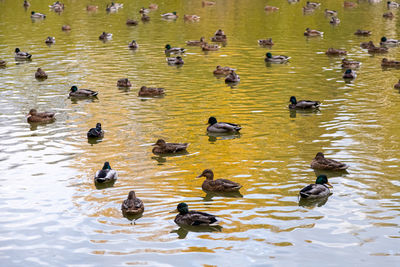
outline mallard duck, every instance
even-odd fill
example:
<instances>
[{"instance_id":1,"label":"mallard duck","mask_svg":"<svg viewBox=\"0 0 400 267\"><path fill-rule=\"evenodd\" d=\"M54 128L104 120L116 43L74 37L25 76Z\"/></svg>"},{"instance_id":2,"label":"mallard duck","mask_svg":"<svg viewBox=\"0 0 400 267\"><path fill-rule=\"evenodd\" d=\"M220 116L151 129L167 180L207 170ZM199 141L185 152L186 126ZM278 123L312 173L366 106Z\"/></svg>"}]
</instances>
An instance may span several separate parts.
<instances>
[{"instance_id":1,"label":"mallard duck","mask_svg":"<svg viewBox=\"0 0 400 267\"><path fill-rule=\"evenodd\" d=\"M290 99L289 109L315 109L319 108L320 104L320 102L318 101L302 100L298 101L297 100L295 96L291 96Z\"/></svg>"},{"instance_id":2,"label":"mallard duck","mask_svg":"<svg viewBox=\"0 0 400 267\"><path fill-rule=\"evenodd\" d=\"M146 22L150 21L150 17L148 15L144 14L142 14L141 18L142 22Z\"/></svg>"},{"instance_id":3,"label":"mallard duck","mask_svg":"<svg viewBox=\"0 0 400 267\"><path fill-rule=\"evenodd\" d=\"M188 206L186 203L180 203L177 207L179 214L175 217L174 221L177 225L184 226L209 226L217 224L217 220L215 216L204 212L194 211L195 210L189 211Z\"/></svg>"},{"instance_id":4,"label":"mallard duck","mask_svg":"<svg viewBox=\"0 0 400 267\"><path fill-rule=\"evenodd\" d=\"M210 38L212 42L221 42L225 43L227 40L227 39L226 35L216 35Z\"/></svg>"},{"instance_id":5,"label":"mallard duck","mask_svg":"<svg viewBox=\"0 0 400 267\"><path fill-rule=\"evenodd\" d=\"M330 193L330 191L327 185L331 186L326 175L319 175L316 180L316 184L311 184L303 188L299 193L302 198L311 199L327 197Z\"/></svg>"},{"instance_id":6,"label":"mallard duck","mask_svg":"<svg viewBox=\"0 0 400 267\"><path fill-rule=\"evenodd\" d=\"M400 6L400 4L396 2L390 1L387 2L387 7L390 8L399 8Z\"/></svg>"},{"instance_id":7,"label":"mallard duck","mask_svg":"<svg viewBox=\"0 0 400 267\"><path fill-rule=\"evenodd\" d=\"M168 43L165 47L165 54L181 54L185 52L185 49L183 48L175 47L171 47Z\"/></svg>"},{"instance_id":8,"label":"mallard duck","mask_svg":"<svg viewBox=\"0 0 400 267\"><path fill-rule=\"evenodd\" d=\"M273 40L272 42L272 38L267 38L269 39L262 39L258 40L258 44L261 46L270 46L274 45Z\"/></svg>"},{"instance_id":9,"label":"mallard duck","mask_svg":"<svg viewBox=\"0 0 400 267\"><path fill-rule=\"evenodd\" d=\"M208 121L209 126L207 127L207 131L213 133L237 133L242 129L240 125L231 123L219 122L216 121L218 120L214 117L210 117Z\"/></svg>"},{"instance_id":10,"label":"mallard duck","mask_svg":"<svg viewBox=\"0 0 400 267\"><path fill-rule=\"evenodd\" d=\"M355 76L357 76L355 71L351 69L346 69L346 70L343 75L343 78L346 79L353 79L357 77Z\"/></svg>"},{"instance_id":11,"label":"mallard duck","mask_svg":"<svg viewBox=\"0 0 400 267\"><path fill-rule=\"evenodd\" d=\"M71 26L69 25L63 25L62 27L62 31L70 31L71 30Z\"/></svg>"},{"instance_id":12,"label":"mallard duck","mask_svg":"<svg viewBox=\"0 0 400 267\"><path fill-rule=\"evenodd\" d=\"M184 63L183 59L179 56L175 57L167 57L166 59L168 64L171 65L183 65Z\"/></svg>"},{"instance_id":13,"label":"mallard duck","mask_svg":"<svg viewBox=\"0 0 400 267\"><path fill-rule=\"evenodd\" d=\"M345 58L342 59L342 63L341 67L344 68L350 68L354 69L359 67L361 64L360 62L356 61L352 61L348 60Z\"/></svg>"},{"instance_id":14,"label":"mallard duck","mask_svg":"<svg viewBox=\"0 0 400 267\"><path fill-rule=\"evenodd\" d=\"M382 37L381 40L380 45L382 46L391 47L398 46L400 41L395 39L387 39L386 37Z\"/></svg>"},{"instance_id":15,"label":"mallard duck","mask_svg":"<svg viewBox=\"0 0 400 267\"><path fill-rule=\"evenodd\" d=\"M184 20L187 21L198 21L200 20L200 16L194 15L184 15Z\"/></svg>"},{"instance_id":16,"label":"mallard duck","mask_svg":"<svg viewBox=\"0 0 400 267\"><path fill-rule=\"evenodd\" d=\"M386 59L388 58L383 58L381 62L381 66L384 67L400 67L400 61L392 60Z\"/></svg>"},{"instance_id":17,"label":"mallard duck","mask_svg":"<svg viewBox=\"0 0 400 267\"><path fill-rule=\"evenodd\" d=\"M305 33L304 31L304 36L308 36L310 37L317 36L322 36L323 34L323 32L317 30L313 30L309 28L306 28Z\"/></svg>"},{"instance_id":18,"label":"mallard duck","mask_svg":"<svg viewBox=\"0 0 400 267\"><path fill-rule=\"evenodd\" d=\"M28 114L27 117L28 124L29 123L34 123L47 122L51 122L55 120L54 115L55 117L55 113L51 112L44 112L38 113L36 109L31 109Z\"/></svg>"},{"instance_id":19,"label":"mallard duck","mask_svg":"<svg viewBox=\"0 0 400 267\"><path fill-rule=\"evenodd\" d=\"M123 8L123 4L117 3L112 2L111 4L107 5L106 10L108 12L114 12L119 10L117 9Z\"/></svg>"},{"instance_id":20,"label":"mallard duck","mask_svg":"<svg viewBox=\"0 0 400 267\"><path fill-rule=\"evenodd\" d=\"M149 5L149 9L154 10L158 9L158 5L154 3L153 3Z\"/></svg>"},{"instance_id":21,"label":"mallard duck","mask_svg":"<svg viewBox=\"0 0 400 267\"><path fill-rule=\"evenodd\" d=\"M48 77L48 75L40 68L39 67L35 73L35 78L38 79L47 79Z\"/></svg>"},{"instance_id":22,"label":"mallard duck","mask_svg":"<svg viewBox=\"0 0 400 267\"><path fill-rule=\"evenodd\" d=\"M344 1L343 6L346 7L357 7L357 3L353 2Z\"/></svg>"},{"instance_id":23,"label":"mallard duck","mask_svg":"<svg viewBox=\"0 0 400 267\"><path fill-rule=\"evenodd\" d=\"M24 0L23 6L26 8L30 6L30 3L26 0Z\"/></svg>"},{"instance_id":24,"label":"mallard duck","mask_svg":"<svg viewBox=\"0 0 400 267\"><path fill-rule=\"evenodd\" d=\"M134 190L133 192L133 190L129 192L128 197L126 200L124 200L121 206L121 208L122 212L128 215L134 215L139 214L144 212L144 206L143 201L136 197Z\"/></svg>"},{"instance_id":25,"label":"mallard duck","mask_svg":"<svg viewBox=\"0 0 400 267\"><path fill-rule=\"evenodd\" d=\"M72 86L69 93L69 97L74 98L84 98L95 97L99 94L98 93L97 91L93 91L88 89L78 89L76 85Z\"/></svg>"},{"instance_id":26,"label":"mallard duck","mask_svg":"<svg viewBox=\"0 0 400 267\"><path fill-rule=\"evenodd\" d=\"M165 94L164 88L157 88L142 86L139 91L138 94L138 96L159 96Z\"/></svg>"},{"instance_id":27,"label":"mallard duck","mask_svg":"<svg viewBox=\"0 0 400 267\"><path fill-rule=\"evenodd\" d=\"M5 67L7 64L7 62L3 60L0 60L0 67Z\"/></svg>"},{"instance_id":28,"label":"mallard duck","mask_svg":"<svg viewBox=\"0 0 400 267\"><path fill-rule=\"evenodd\" d=\"M119 79L117 82L117 87L130 87L132 86L131 83L128 78L121 78L123 79Z\"/></svg>"},{"instance_id":29,"label":"mallard duck","mask_svg":"<svg viewBox=\"0 0 400 267\"><path fill-rule=\"evenodd\" d=\"M152 149L152 153L153 153L157 155L162 154L169 154L181 152L186 152L186 150L189 144L187 143L166 143L165 140L161 139L158 139L156 143L152 145L155 147Z\"/></svg>"},{"instance_id":30,"label":"mallard duck","mask_svg":"<svg viewBox=\"0 0 400 267\"><path fill-rule=\"evenodd\" d=\"M46 38L45 43L48 44L54 44L55 42L55 37L50 37L50 36Z\"/></svg>"},{"instance_id":31,"label":"mallard duck","mask_svg":"<svg viewBox=\"0 0 400 267\"><path fill-rule=\"evenodd\" d=\"M16 48L15 51L15 59L18 60L30 60L32 56L32 55L26 52L21 52L19 48Z\"/></svg>"},{"instance_id":32,"label":"mallard duck","mask_svg":"<svg viewBox=\"0 0 400 267\"><path fill-rule=\"evenodd\" d=\"M373 53L371 54L380 53L386 53L388 52L388 48L386 47L378 47L374 45L373 46L373 42L371 46L371 43L370 46L368 48L368 53Z\"/></svg>"},{"instance_id":33,"label":"mallard duck","mask_svg":"<svg viewBox=\"0 0 400 267\"><path fill-rule=\"evenodd\" d=\"M91 128L87 133L87 137L90 138L103 138L104 136L104 131L102 130L101 123L97 123L95 128Z\"/></svg>"},{"instance_id":34,"label":"mallard duck","mask_svg":"<svg viewBox=\"0 0 400 267\"><path fill-rule=\"evenodd\" d=\"M110 40L112 38L112 34L110 33L103 32L99 37L100 40Z\"/></svg>"},{"instance_id":35,"label":"mallard duck","mask_svg":"<svg viewBox=\"0 0 400 267\"><path fill-rule=\"evenodd\" d=\"M307 1L306 4L307 7L318 8L321 4L322 3L312 2Z\"/></svg>"},{"instance_id":36,"label":"mallard duck","mask_svg":"<svg viewBox=\"0 0 400 267\"><path fill-rule=\"evenodd\" d=\"M31 18L36 19L42 19L46 18L46 14L45 16L44 14L33 11L31 13Z\"/></svg>"},{"instance_id":37,"label":"mallard duck","mask_svg":"<svg viewBox=\"0 0 400 267\"><path fill-rule=\"evenodd\" d=\"M347 51L339 49L330 48L326 51L326 55L331 55L335 56L340 55L346 55L347 53Z\"/></svg>"},{"instance_id":38,"label":"mallard duck","mask_svg":"<svg viewBox=\"0 0 400 267\"><path fill-rule=\"evenodd\" d=\"M130 49L137 49L139 46L135 40L131 40L133 41L129 43L128 46Z\"/></svg>"},{"instance_id":39,"label":"mallard duck","mask_svg":"<svg viewBox=\"0 0 400 267\"><path fill-rule=\"evenodd\" d=\"M97 171L94 178L94 181L98 183L104 183L114 181L117 179L117 172L111 168L109 162L105 162L102 169Z\"/></svg>"},{"instance_id":40,"label":"mallard duck","mask_svg":"<svg viewBox=\"0 0 400 267\"><path fill-rule=\"evenodd\" d=\"M236 83L240 81L240 79L239 75L236 74L234 70L231 70L230 72L225 79L225 82L228 83Z\"/></svg>"},{"instance_id":41,"label":"mallard duck","mask_svg":"<svg viewBox=\"0 0 400 267\"><path fill-rule=\"evenodd\" d=\"M64 10L64 4L58 1L54 2L53 4L49 6L52 10L56 12L60 12Z\"/></svg>"},{"instance_id":42,"label":"mallard duck","mask_svg":"<svg viewBox=\"0 0 400 267\"><path fill-rule=\"evenodd\" d=\"M186 45L191 46L202 46L205 42L206 44L205 39L204 37L201 37L200 40L194 40L186 41Z\"/></svg>"},{"instance_id":43,"label":"mallard duck","mask_svg":"<svg viewBox=\"0 0 400 267\"><path fill-rule=\"evenodd\" d=\"M325 9L325 15L330 16L337 16L338 13L336 12L338 11Z\"/></svg>"},{"instance_id":44,"label":"mallard duck","mask_svg":"<svg viewBox=\"0 0 400 267\"><path fill-rule=\"evenodd\" d=\"M88 11L97 11L98 7L99 6L89 5L86 7L87 12Z\"/></svg>"},{"instance_id":45,"label":"mallard duck","mask_svg":"<svg viewBox=\"0 0 400 267\"><path fill-rule=\"evenodd\" d=\"M140 15L141 14L148 14L150 11L151 10L143 7L139 10Z\"/></svg>"},{"instance_id":46,"label":"mallard duck","mask_svg":"<svg viewBox=\"0 0 400 267\"><path fill-rule=\"evenodd\" d=\"M161 15L162 18L165 19L177 19L178 17L177 12L173 11L175 12L166 13Z\"/></svg>"},{"instance_id":47,"label":"mallard duck","mask_svg":"<svg viewBox=\"0 0 400 267\"><path fill-rule=\"evenodd\" d=\"M394 18L394 14L390 11L385 13L382 15L384 18L389 18L390 19Z\"/></svg>"},{"instance_id":48,"label":"mallard duck","mask_svg":"<svg viewBox=\"0 0 400 267\"><path fill-rule=\"evenodd\" d=\"M371 31L358 29L354 34L354 35L363 36L368 36L372 34L372 33Z\"/></svg>"},{"instance_id":49,"label":"mallard duck","mask_svg":"<svg viewBox=\"0 0 400 267\"><path fill-rule=\"evenodd\" d=\"M349 166L345 164L335 160L325 158L323 153L322 152L318 152L315 157L312 161L310 166L314 169L325 170L330 170L334 171L343 170L347 169Z\"/></svg>"},{"instance_id":50,"label":"mallard duck","mask_svg":"<svg viewBox=\"0 0 400 267\"><path fill-rule=\"evenodd\" d=\"M330 24L334 24L335 25L340 23L340 19L334 16L332 16L329 22Z\"/></svg>"},{"instance_id":51,"label":"mallard duck","mask_svg":"<svg viewBox=\"0 0 400 267\"><path fill-rule=\"evenodd\" d=\"M220 47L221 46L219 46L216 44L209 44L205 43L201 46L203 52L204 51L218 51Z\"/></svg>"},{"instance_id":52,"label":"mallard duck","mask_svg":"<svg viewBox=\"0 0 400 267\"><path fill-rule=\"evenodd\" d=\"M197 178L204 177L207 179L203 181L202 188L204 191L225 192L234 192L239 190L239 189L243 186L238 183L225 179L219 179L213 180L214 176L213 171L209 169L205 169L201 174L197 176Z\"/></svg>"},{"instance_id":53,"label":"mallard duck","mask_svg":"<svg viewBox=\"0 0 400 267\"><path fill-rule=\"evenodd\" d=\"M270 6L268 6L268 5L264 7L264 10L267 11L277 11L280 9L278 7Z\"/></svg>"},{"instance_id":54,"label":"mallard duck","mask_svg":"<svg viewBox=\"0 0 400 267\"><path fill-rule=\"evenodd\" d=\"M205 1L203 0L202 2L202 6L210 6L215 5L215 2L209 1Z\"/></svg>"},{"instance_id":55,"label":"mallard duck","mask_svg":"<svg viewBox=\"0 0 400 267\"><path fill-rule=\"evenodd\" d=\"M265 60L266 62L275 63L284 63L289 62L287 61L291 58L289 57L284 55L280 55L272 56L272 55L269 51L267 54L266 52L266 56Z\"/></svg>"},{"instance_id":56,"label":"mallard duck","mask_svg":"<svg viewBox=\"0 0 400 267\"><path fill-rule=\"evenodd\" d=\"M225 76L229 74L230 72L236 70L229 67L222 67L218 65L214 71L213 72L214 75L225 75Z\"/></svg>"},{"instance_id":57,"label":"mallard duck","mask_svg":"<svg viewBox=\"0 0 400 267\"><path fill-rule=\"evenodd\" d=\"M132 26L134 26L138 25L139 22L135 20L131 19L127 19L126 24Z\"/></svg>"},{"instance_id":58,"label":"mallard duck","mask_svg":"<svg viewBox=\"0 0 400 267\"><path fill-rule=\"evenodd\" d=\"M398 84L397 82L394 86L394 88L399 89L400 89L400 81L399 79Z\"/></svg>"}]
</instances>

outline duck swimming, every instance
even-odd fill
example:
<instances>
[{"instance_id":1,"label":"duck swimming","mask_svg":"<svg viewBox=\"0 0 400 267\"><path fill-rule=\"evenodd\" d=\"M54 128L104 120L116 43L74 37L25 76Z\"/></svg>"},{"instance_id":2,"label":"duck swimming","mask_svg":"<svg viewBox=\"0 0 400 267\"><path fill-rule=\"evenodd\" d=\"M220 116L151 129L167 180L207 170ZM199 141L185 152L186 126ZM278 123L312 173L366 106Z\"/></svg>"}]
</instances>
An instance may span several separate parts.
<instances>
[{"instance_id":1,"label":"duck swimming","mask_svg":"<svg viewBox=\"0 0 400 267\"><path fill-rule=\"evenodd\" d=\"M153 153L157 155L162 154L169 154L181 152L186 152L186 150L189 144L187 143L167 143L162 139L158 139L157 142L152 146L155 146L152 150Z\"/></svg>"},{"instance_id":2,"label":"duck swimming","mask_svg":"<svg viewBox=\"0 0 400 267\"><path fill-rule=\"evenodd\" d=\"M301 189L300 193L299 193L302 198L308 199L312 199L321 198L329 196L330 192L330 191L327 185L331 186L326 175L319 175L316 180L316 184L311 184Z\"/></svg>"},{"instance_id":3,"label":"duck swimming","mask_svg":"<svg viewBox=\"0 0 400 267\"><path fill-rule=\"evenodd\" d=\"M126 200L124 200L121 206L121 211L127 215L134 215L139 214L144 212L144 206L143 201L136 197L134 190L133 192L133 190L129 192L128 197Z\"/></svg>"},{"instance_id":4,"label":"duck swimming","mask_svg":"<svg viewBox=\"0 0 400 267\"><path fill-rule=\"evenodd\" d=\"M297 100L295 96L291 96L290 99L289 109L315 109L319 108L320 104L320 102L318 101L302 100L298 101Z\"/></svg>"},{"instance_id":5,"label":"duck swimming","mask_svg":"<svg viewBox=\"0 0 400 267\"><path fill-rule=\"evenodd\" d=\"M267 55L266 56L265 60L266 62L275 63L280 63L280 64L288 62L288 61L290 58L290 57L282 55L271 56L273 55L269 52L265 54Z\"/></svg>"},{"instance_id":6,"label":"duck swimming","mask_svg":"<svg viewBox=\"0 0 400 267\"><path fill-rule=\"evenodd\" d=\"M323 153L322 152L318 152L315 157L310 164L311 168L315 169L324 170L329 170L333 171L344 170L348 168L349 166L345 164L335 160L325 158Z\"/></svg>"},{"instance_id":7,"label":"duck swimming","mask_svg":"<svg viewBox=\"0 0 400 267\"><path fill-rule=\"evenodd\" d=\"M19 48L16 48L15 51L15 59L18 60L30 60L32 56L32 55L26 52L21 52Z\"/></svg>"},{"instance_id":8,"label":"duck swimming","mask_svg":"<svg viewBox=\"0 0 400 267\"><path fill-rule=\"evenodd\" d=\"M90 138L103 138L104 136L104 131L102 130L101 123L97 123L95 128L91 128L87 133L87 137Z\"/></svg>"},{"instance_id":9,"label":"duck swimming","mask_svg":"<svg viewBox=\"0 0 400 267\"><path fill-rule=\"evenodd\" d=\"M69 97L74 98L86 98L95 97L99 94L98 93L97 91L93 91L88 89L78 89L78 87L74 85L75 86L72 86L69 93Z\"/></svg>"},{"instance_id":10,"label":"duck swimming","mask_svg":"<svg viewBox=\"0 0 400 267\"><path fill-rule=\"evenodd\" d=\"M138 94L138 96L147 97L145 96L150 97L164 95L165 93L164 88L157 88L142 86L139 91Z\"/></svg>"},{"instance_id":11,"label":"duck swimming","mask_svg":"<svg viewBox=\"0 0 400 267\"><path fill-rule=\"evenodd\" d=\"M242 129L240 125L231 123L219 122L216 121L218 120L214 117L210 117L208 121L209 126L207 127L207 131L213 133L237 133Z\"/></svg>"},{"instance_id":12,"label":"duck swimming","mask_svg":"<svg viewBox=\"0 0 400 267\"><path fill-rule=\"evenodd\" d=\"M42 123L52 122L55 120L54 115L55 117L55 113L51 112L46 112L38 113L36 109L31 109L28 114L27 117L28 124L29 123L37 123L44 122Z\"/></svg>"},{"instance_id":13,"label":"duck swimming","mask_svg":"<svg viewBox=\"0 0 400 267\"><path fill-rule=\"evenodd\" d=\"M218 222L215 216L204 212L194 211L195 210L189 211L188 206L186 203L180 203L177 207L179 214L175 217L174 221L177 225L190 226L207 226L214 225Z\"/></svg>"},{"instance_id":14,"label":"duck swimming","mask_svg":"<svg viewBox=\"0 0 400 267\"><path fill-rule=\"evenodd\" d=\"M117 82L117 87L130 87L132 86L131 83L128 78L121 78L123 79L119 79Z\"/></svg>"},{"instance_id":15,"label":"duck swimming","mask_svg":"<svg viewBox=\"0 0 400 267\"><path fill-rule=\"evenodd\" d=\"M355 71L351 69L346 69L346 70L343 75L343 78L346 79L353 79L357 77L355 76L357 76Z\"/></svg>"},{"instance_id":16,"label":"duck swimming","mask_svg":"<svg viewBox=\"0 0 400 267\"><path fill-rule=\"evenodd\" d=\"M225 179L218 179L214 180L214 175L212 170L210 169L205 169L201 174L196 177L198 178L203 177L207 178L205 179L202 185L202 189L207 192L207 191L212 192L236 192L243 186L238 183Z\"/></svg>"},{"instance_id":17,"label":"duck swimming","mask_svg":"<svg viewBox=\"0 0 400 267\"><path fill-rule=\"evenodd\" d=\"M105 162L102 169L97 171L95 175L94 180L97 183L104 183L114 181L117 179L117 173L115 170L111 169L109 162Z\"/></svg>"},{"instance_id":18,"label":"duck swimming","mask_svg":"<svg viewBox=\"0 0 400 267\"><path fill-rule=\"evenodd\" d=\"M47 37L47 39L45 41L46 44L54 44L55 42L55 37L49 37L51 36Z\"/></svg>"},{"instance_id":19,"label":"duck swimming","mask_svg":"<svg viewBox=\"0 0 400 267\"><path fill-rule=\"evenodd\" d=\"M179 56L175 57L170 57L166 58L168 64L171 65L183 65L184 63L183 59Z\"/></svg>"},{"instance_id":20,"label":"duck swimming","mask_svg":"<svg viewBox=\"0 0 400 267\"><path fill-rule=\"evenodd\" d=\"M47 79L48 77L48 75L40 68L39 67L35 73L35 78L38 79Z\"/></svg>"}]
</instances>

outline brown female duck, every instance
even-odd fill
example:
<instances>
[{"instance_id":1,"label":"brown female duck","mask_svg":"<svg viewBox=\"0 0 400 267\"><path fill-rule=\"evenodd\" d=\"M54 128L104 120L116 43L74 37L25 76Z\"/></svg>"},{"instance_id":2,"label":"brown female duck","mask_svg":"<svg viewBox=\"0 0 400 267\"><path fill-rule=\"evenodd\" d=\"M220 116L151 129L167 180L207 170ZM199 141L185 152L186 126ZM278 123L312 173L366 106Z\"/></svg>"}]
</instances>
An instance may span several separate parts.
<instances>
[{"instance_id":1,"label":"brown female duck","mask_svg":"<svg viewBox=\"0 0 400 267\"><path fill-rule=\"evenodd\" d=\"M332 171L339 170L344 170L348 168L349 166L345 164L335 160L325 158L323 153L322 152L318 152L315 157L312 161L310 166L314 169L325 170L334 170Z\"/></svg>"},{"instance_id":2,"label":"brown female duck","mask_svg":"<svg viewBox=\"0 0 400 267\"><path fill-rule=\"evenodd\" d=\"M143 201L136 197L134 190L133 192L133 190L129 192L128 197L126 200L124 200L121 206L121 211L127 215L136 215L144 212L144 206Z\"/></svg>"},{"instance_id":3,"label":"brown female duck","mask_svg":"<svg viewBox=\"0 0 400 267\"><path fill-rule=\"evenodd\" d=\"M161 139L156 140L158 141L152 146L155 146L152 151L155 154L169 154L181 152L186 152L186 150L189 144L187 143L166 143L165 140Z\"/></svg>"},{"instance_id":4,"label":"brown female duck","mask_svg":"<svg viewBox=\"0 0 400 267\"><path fill-rule=\"evenodd\" d=\"M205 169L201 174L196 177L198 178L203 177L207 178L203 181L202 188L204 191L217 192L236 192L243 186L238 183L225 179L219 179L213 180L214 176L213 171L209 169Z\"/></svg>"},{"instance_id":5,"label":"brown female duck","mask_svg":"<svg viewBox=\"0 0 400 267\"><path fill-rule=\"evenodd\" d=\"M28 116L27 114L27 121L30 123L51 122L55 120L54 115L55 117L55 113L51 112L46 112L38 113L36 109L31 109L29 112Z\"/></svg>"}]
</instances>

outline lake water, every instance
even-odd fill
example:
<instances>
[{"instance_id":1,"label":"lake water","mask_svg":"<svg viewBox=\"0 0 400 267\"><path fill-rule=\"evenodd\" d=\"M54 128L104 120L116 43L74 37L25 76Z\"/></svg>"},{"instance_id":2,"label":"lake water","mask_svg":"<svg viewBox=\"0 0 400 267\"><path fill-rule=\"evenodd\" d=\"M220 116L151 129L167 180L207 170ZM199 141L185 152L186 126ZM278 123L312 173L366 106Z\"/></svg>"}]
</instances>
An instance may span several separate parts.
<instances>
[{"instance_id":1,"label":"lake water","mask_svg":"<svg viewBox=\"0 0 400 267\"><path fill-rule=\"evenodd\" d=\"M381 36L399 39L399 12L394 9L395 19L387 20L381 17L387 10L385 1L374 5L362 0L357 8L344 9L341 1L321 0L322 7L306 16L302 11L305 1L292 5L285 1L271 0L267 4L280 7L280 11L265 13L265 0L216 0L216 6L202 7L200 0L175 0L155 1L160 7L149 14L151 22L127 27L126 18L140 19L138 10L151 2L120 0L125 5L119 12L107 14L104 9L108 1L83 1L65 0L65 11L59 14L49 10L50 0L34 0L26 11L22 6L22 1L2 0L0 4L0 58L8 62L7 68L0 69L0 157L2 174L0 188L0 266L126 265L163 266L263 266L378 265L393 266L399 264L400 184L399 178L400 136L399 126L400 94L393 86L400 77L400 69L381 69L380 62L384 55L371 55L358 44L371 40L378 44ZM318 151L350 165L348 173L327 173L334 192L326 202L316 206L299 206L298 193L303 186L315 182L316 173L308 166ZM184 201L193 209L218 215L222 232L188 232L174 224L176 204ZM227 178L243 184L240 197L209 196L201 190L202 179L194 178L206 168L212 168L216 178ZM348 58L363 62L357 78L349 84L342 80L341 57L327 57L324 52L330 47L348 50ZM242 125L242 134L234 138L211 137L206 132L208 116ZM174 157L156 157L151 153L152 145L159 137L171 142L189 142L188 154ZM120 206L132 188L145 204L145 213L133 224L121 215ZM185 40L209 39L219 27L225 31L229 42L218 51L205 53L198 47L186 47ZM96 189L92 177L107 160L120 176L112 188ZM291 95L301 99L320 100L322 104L319 112L290 112L287 107ZM56 122L35 127L26 123L26 115L31 108L56 112ZM241 78L240 84L230 87L211 73L217 65L234 67ZM187 48L182 67L167 66L163 47L168 44ZM67 98L71 85L99 91L98 99L75 101ZM161 98L139 98L136 94L142 85L164 87L167 95ZM105 131L105 138L97 144L89 144L85 133L100 121ZM267 51L291 56L290 63L281 65L265 65L264 58ZM21 64L14 61L13 51L16 47L33 54L31 62ZM341 24L331 26L323 12L325 8L338 10ZM131 91L116 88L117 79L126 77L132 81ZM302 34L307 27L325 32L323 37L307 38ZM271 37L275 43L272 49L259 47L256 40ZM37 81L33 75L39 66L50 76L46 81ZM162 20L160 14L177 11L180 16L175 22ZM200 22L183 22L183 14L198 14L201 18ZM359 28L373 31L372 37L358 37L352 34ZM47 14L44 21L31 21L31 10ZM113 33L112 41L104 43L97 38L104 31ZM126 47L133 38L141 45L136 52ZM399 48L392 48L386 57L400 59ZM54 36L57 42L49 48L44 42L47 36ZM86 12L86 4L98 4L98 12ZM63 24L71 24L71 32L60 31Z\"/></svg>"}]
</instances>

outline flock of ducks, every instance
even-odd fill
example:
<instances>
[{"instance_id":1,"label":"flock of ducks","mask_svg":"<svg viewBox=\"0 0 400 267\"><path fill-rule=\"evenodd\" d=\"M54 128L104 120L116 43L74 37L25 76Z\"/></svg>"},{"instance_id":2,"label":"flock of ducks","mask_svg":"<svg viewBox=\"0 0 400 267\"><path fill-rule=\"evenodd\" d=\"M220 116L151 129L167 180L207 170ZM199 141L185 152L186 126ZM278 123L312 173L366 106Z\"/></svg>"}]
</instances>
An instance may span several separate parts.
<instances>
[{"instance_id":1,"label":"flock of ducks","mask_svg":"<svg viewBox=\"0 0 400 267\"><path fill-rule=\"evenodd\" d=\"M196 211L189 211L187 203L181 203L176 207L179 213L174 220L180 226L211 226L218 222L215 216L207 213ZM196 177L205 177L201 187L206 192L230 193L239 191L242 187L239 183L226 179L214 179L213 170L207 169ZM299 195L302 199L316 199L327 198L330 194L328 178L324 173L317 177L315 184L311 184L300 190ZM318 152L310 165L312 169L327 171L345 171L349 166L343 163L330 159L325 158L323 152ZM188 143L168 143L162 139L158 139L151 151L156 155L169 155L179 153L187 153ZM218 134L238 134L242 127L234 123L220 122L214 117L209 117L206 132ZM121 209L125 216L141 216L144 210L144 203L136 196L134 191L130 191L126 200L122 202ZM389 47L395 47L399 45L400 41L382 37L379 46L375 46L372 41L361 43L361 47L367 49L369 53L386 53ZM94 178L96 184L114 183L117 179L117 171L112 169L109 162L105 162L102 169L97 171ZM302 100L298 101L295 96L290 96L288 109L293 110L314 110L320 107L320 101ZM173 65L180 65L184 64L181 54L185 53L185 49L167 44L164 51L167 57L167 63ZM27 116L28 123L48 123L55 121L55 112L39 112L32 108ZM236 83L241 80L234 68L217 66L213 73L217 76L224 76L227 83ZM342 65L345 70L343 78L353 80L356 76L355 69L359 68L361 63L343 58ZM98 92L87 89L80 89L75 85L70 88L69 98L90 98L97 97ZM203 36L198 40L190 40L185 43L189 46L198 46L204 51L214 51L220 49L219 44L208 44ZM138 92L139 96L149 97L160 96L165 93L164 88L155 88L142 86ZM87 132L87 138L99 140L105 136L100 122ZM290 57L282 55L273 55L268 51L264 62L282 64L288 62ZM227 38L223 30L218 29L210 39L212 42L226 44ZM150 20L149 13L159 7L155 4L150 4L149 8L140 8L141 19L145 22ZM15 60L31 60L32 55L15 48ZM302 11L308 13L313 12L321 6L321 4L307 1ZM340 23L337 11L325 9L325 14L331 17L330 23L335 24ZM306 28L303 36L312 37L323 36L323 32L314 29ZM116 12L124 5L113 2L105 7L107 12ZM348 54L343 50L330 48L326 51L327 55L339 56ZM383 58L382 65L387 67L400 66L400 62ZM274 45L272 38L257 40L260 46L270 47ZM131 83L126 77L117 81L117 87L132 87ZM57 1L49 8L56 12L62 12L65 5ZM39 67L35 74L36 79L47 79L47 74ZM177 19L179 15L175 12L161 14L163 19ZM371 31L358 29L354 34L361 36L371 36ZM43 19L47 16L32 10L31 19ZM104 32L98 38L104 41L112 39L112 34ZM201 18L196 15L184 15L184 20L197 21ZM387 2L388 8L400 8L400 4L391 1ZM131 49L139 49L138 43L134 40L127 45ZM55 44L55 38L49 36L44 42L48 44ZM279 8L267 5L264 10L271 12L278 10ZM344 1L344 7L355 7L357 3ZM98 6L88 5L87 11L97 11ZM126 25L136 25L139 23L132 19L128 19ZM202 6L213 6L214 2L202 1ZM71 30L70 25L63 25L62 30L66 31ZM23 6L27 9L31 4L25 0ZM0 66L6 66L6 61L0 61ZM400 80L394 87L400 89ZM287 0L291 3L295 3L300 0ZM384 17L390 17L390 13L384 13ZM171 54L176 56L170 57Z\"/></svg>"}]
</instances>

